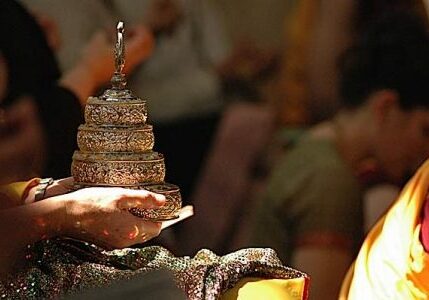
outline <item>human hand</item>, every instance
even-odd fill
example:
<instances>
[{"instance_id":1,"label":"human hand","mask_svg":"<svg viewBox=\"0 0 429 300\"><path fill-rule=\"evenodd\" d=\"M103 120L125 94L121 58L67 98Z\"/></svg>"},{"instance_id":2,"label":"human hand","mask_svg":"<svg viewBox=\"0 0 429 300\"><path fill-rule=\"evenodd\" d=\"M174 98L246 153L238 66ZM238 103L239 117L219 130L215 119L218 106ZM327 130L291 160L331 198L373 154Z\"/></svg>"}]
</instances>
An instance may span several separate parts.
<instances>
[{"instance_id":1,"label":"human hand","mask_svg":"<svg viewBox=\"0 0 429 300\"><path fill-rule=\"evenodd\" d=\"M152 54L154 49L155 43L154 37L152 31L145 26L140 24L131 27L125 31L125 63L124 72L127 74L131 73L138 65L148 59Z\"/></svg>"},{"instance_id":2,"label":"human hand","mask_svg":"<svg viewBox=\"0 0 429 300\"><path fill-rule=\"evenodd\" d=\"M67 235L73 238L77 238L112 248L123 248L135 244L145 242L158 235L161 229L161 222L156 222L146 221L131 214L128 210L133 207L146 208L160 208L165 202L165 196L144 190L133 190L120 188L106 187L93 187L79 190L75 192L58 197L59 200L65 201L66 213L66 217L65 226L62 231Z\"/></svg>"},{"instance_id":3,"label":"human hand","mask_svg":"<svg viewBox=\"0 0 429 300\"><path fill-rule=\"evenodd\" d=\"M44 162L45 145L43 131L38 119L37 110L31 99L22 99L8 109L3 111L0 122L0 184L3 184L27 179L40 171Z\"/></svg>"},{"instance_id":4,"label":"human hand","mask_svg":"<svg viewBox=\"0 0 429 300\"><path fill-rule=\"evenodd\" d=\"M114 44L106 31L97 31L92 37L83 50L81 60L79 65L86 67L86 71L91 75L94 83L97 87L102 84L106 83L110 79L114 72L114 59L113 55ZM140 25L131 28L126 31L125 52L125 60L126 62L124 70L125 73L129 73L139 64L148 58L152 53L154 45L154 40L152 35L146 27Z\"/></svg>"},{"instance_id":5,"label":"human hand","mask_svg":"<svg viewBox=\"0 0 429 300\"><path fill-rule=\"evenodd\" d=\"M69 89L76 95L83 106L86 105L87 98L95 93L96 89L108 82L112 76L115 70L114 63L114 46L108 35L105 31L97 31L83 49L80 61L74 67L64 74L59 84ZM154 39L151 33L143 26L136 26L127 31L125 47L125 65L124 72L129 73L137 66L152 54L154 46Z\"/></svg>"}]
</instances>

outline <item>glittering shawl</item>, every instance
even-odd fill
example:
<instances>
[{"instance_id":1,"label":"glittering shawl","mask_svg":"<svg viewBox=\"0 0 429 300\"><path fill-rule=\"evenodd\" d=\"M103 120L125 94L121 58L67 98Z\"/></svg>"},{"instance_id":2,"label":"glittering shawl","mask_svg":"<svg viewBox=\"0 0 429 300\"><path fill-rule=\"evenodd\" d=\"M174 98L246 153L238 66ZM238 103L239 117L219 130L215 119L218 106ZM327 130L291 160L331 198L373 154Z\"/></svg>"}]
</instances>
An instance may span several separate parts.
<instances>
[{"instance_id":1,"label":"glittering shawl","mask_svg":"<svg viewBox=\"0 0 429 300\"><path fill-rule=\"evenodd\" d=\"M208 250L202 249L193 258L187 257L177 258L164 248L156 246L108 251L103 250L94 245L73 240L57 239L40 242L32 247L24 270L0 285L0 296L9 299L48 299L57 298L66 294L74 294L88 288L107 286L117 280L126 279L153 270L166 269L172 273L178 286L184 291L189 299L218 299L223 292L232 287L241 279L248 276L280 279L303 278L307 279L307 275L294 269L283 266L272 249L245 249L220 257Z\"/></svg>"}]
</instances>

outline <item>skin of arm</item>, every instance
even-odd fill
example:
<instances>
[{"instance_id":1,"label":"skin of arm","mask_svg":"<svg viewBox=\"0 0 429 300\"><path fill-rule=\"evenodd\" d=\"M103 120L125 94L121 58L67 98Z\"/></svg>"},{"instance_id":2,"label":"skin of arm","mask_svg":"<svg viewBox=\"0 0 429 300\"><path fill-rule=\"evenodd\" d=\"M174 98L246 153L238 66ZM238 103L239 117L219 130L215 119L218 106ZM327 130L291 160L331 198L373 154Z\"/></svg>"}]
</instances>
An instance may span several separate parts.
<instances>
[{"instance_id":1,"label":"skin of arm","mask_svg":"<svg viewBox=\"0 0 429 300\"><path fill-rule=\"evenodd\" d=\"M0 217L1 222L0 231L0 277L13 274L13 270L17 270L24 261L26 247L37 241L58 236L66 236L91 242L110 248L123 248L138 243L144 242L158 235L161 229L161 223L145 221L132 215L127 210L132 207L153 208L162 206L165 202L164 196L144 191L136 191L118 188L87 188L68 194L53 197L37 202L8 209L0 210Z\"/></svg>"},{"instance_id":2,"label":"skin of arm","mask_svg":"<svg viewBox=\"0 0 429 300\"><path fill-rule=\"evenodd\" d=\"M51 199L30 205L26 206L20 206L13 208L0 211L0 217L2 225L0 227L0 246L2 250L0 253L0 277L3 277L10 273L13 269L20 266L19 262L23 262L24 255L26 246L44 238L54 237L64 229L64 224L62 223L65 218L65 205L61 201L51 198Z\"/></svg>"}]
</instances>

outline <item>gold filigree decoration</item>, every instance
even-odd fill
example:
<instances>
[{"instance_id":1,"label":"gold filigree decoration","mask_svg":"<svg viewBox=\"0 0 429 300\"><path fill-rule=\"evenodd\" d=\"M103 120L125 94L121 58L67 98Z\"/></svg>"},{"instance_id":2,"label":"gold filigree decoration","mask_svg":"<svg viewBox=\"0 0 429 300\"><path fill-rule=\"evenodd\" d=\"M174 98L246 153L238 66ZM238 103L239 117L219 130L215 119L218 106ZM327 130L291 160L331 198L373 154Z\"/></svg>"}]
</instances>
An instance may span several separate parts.
<instances>
[{"instance_id":1,"label":"gold filigree decoration","mask_svg":"<svg viewBox=\"0 0 429 300\"><path fill-rule=\"evenodd\" d=\"M128 129L120 128L109 128L95 127L83 125L79 127L77 138L78 145L80 150L86 152L144 152L152 150L154 145L154 137L151 125L146 125L145 127L133 129L133 128Z\"/></svg>"},{"instance_id":2,"label":"gold filigree decoration","mask_svg":"<svg viewBox=\"0 0 429 300\"><path fill-rule=\"evenodd\" d=\"M147 119L146 102L142 101L140 102L130 102L126 103L122 102L121 103L113 104L108 102L102 103L87 103L85 110L85 120L87 124L114 126L129 126L144 125Z\"/></svg>"}]
</instances>

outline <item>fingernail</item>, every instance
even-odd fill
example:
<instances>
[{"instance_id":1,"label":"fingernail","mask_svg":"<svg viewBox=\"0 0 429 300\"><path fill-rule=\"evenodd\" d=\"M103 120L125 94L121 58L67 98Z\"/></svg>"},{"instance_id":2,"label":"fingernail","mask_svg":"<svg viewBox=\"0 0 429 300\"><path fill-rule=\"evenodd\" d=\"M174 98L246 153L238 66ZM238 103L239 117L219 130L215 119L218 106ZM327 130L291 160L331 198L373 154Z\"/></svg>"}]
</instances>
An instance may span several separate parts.
<instances>
[{"instance_id":1,"label":"fingernail","mask_svg":"<svg viewBox=\"0 0 429 300\"><path fill-rule=\"evenodd\" d=\"M157 201L158 202L163 205L166 201L166 197L162 195L156 195L155 198Z\"/></svg>"}]
</instances>

